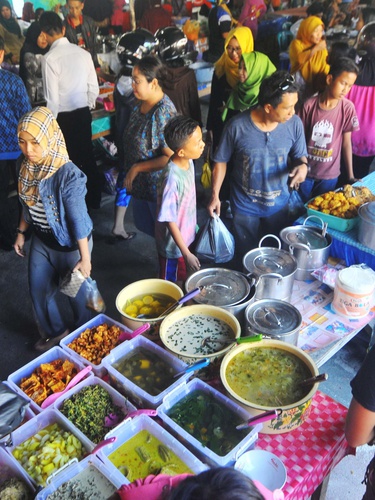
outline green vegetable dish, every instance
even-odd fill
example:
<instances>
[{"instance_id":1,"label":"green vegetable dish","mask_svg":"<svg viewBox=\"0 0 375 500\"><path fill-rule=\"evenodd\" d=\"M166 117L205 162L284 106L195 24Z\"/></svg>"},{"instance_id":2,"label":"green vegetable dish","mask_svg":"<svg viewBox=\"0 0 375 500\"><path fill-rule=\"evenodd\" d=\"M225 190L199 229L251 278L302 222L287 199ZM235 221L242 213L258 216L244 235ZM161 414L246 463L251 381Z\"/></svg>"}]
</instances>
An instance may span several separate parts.
<instances>
[{"instance_id":1,"label":"green vegetable dish","mask_svg":"<svg viewBox=\"0 0 375 500\"><path fill-rule=\"evenodd\" d=\"M265 347L245 350L236 355L228 364L225 375L229 385L236 394L245 400L255 404L274 408L292 404L302 399L310 390L300 386L300 382L312 376L311 372L303 361L292 353L279 349Z\"/></svg>"},{"instance_id":2,"label":"green vegetable dish","mask_svg":"<svg viewBox=\"0 0 375 500\"><path fill-rule=\"evenodd\" d=\"M175 382L174 375L176 372L173 367L160 357L151 351L141 348L134 350L134 353L121 359L113 365L116 370L150 395L157 396Z\"/></svg>"},{"instance_id":3,"label":"green vegetable dish","mask_svg":"<svg viewBox=\"0 0 375 500\"><path fill-rule=\"evenodd\" d=\"M241 441L245 438L252 429L240 431L236 430L236 426L244 421L231 410L222 404L211 394L201 390L196 390L182 399L172 407L168 414L170 418L187 432L197 439L200 443L208 448L219 456L225 456Z\"/></svg>"},{"instance_id":4,"label":"green vegetable dish","mask_svg":"<svg viewBox=\"0 0 375 500\"><path fill-rule=\"evenodd\" d=\"M73 395L68 399L64 401L60 409L63 414L82 432L93 442L97 444L104 439L104 437L113 427L105 426L105 417L113 414L117 416L117 421L123 420L126 416L121 408L113 403L110 394L101 386L97 384L87 386L83 388L77 393Z\"/></svg>"}]
</instances>

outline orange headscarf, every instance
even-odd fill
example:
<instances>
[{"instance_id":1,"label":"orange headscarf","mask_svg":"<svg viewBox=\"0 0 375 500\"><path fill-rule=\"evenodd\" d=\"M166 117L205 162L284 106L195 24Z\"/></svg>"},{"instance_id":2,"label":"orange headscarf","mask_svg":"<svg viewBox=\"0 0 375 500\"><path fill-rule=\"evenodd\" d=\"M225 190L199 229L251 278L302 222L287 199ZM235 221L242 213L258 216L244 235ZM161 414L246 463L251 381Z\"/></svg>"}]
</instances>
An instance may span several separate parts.
<instances>
[{"instance_id":1,"label":"orange headscarf","mask_svg":"<svg viewBox=\"0 0 375 500\"><path fill-rule=\"evenodd\" d=\"M317 51L311 58L310 55L310 50L314 47L310 39L312 32L319 26L325 27L321 19L315 16L310 16L303 20L299 28L296 39L292 41L289 51L291 64L291 72L295 73L299 70L303 78L307 83L311 83L315 75L319 73L329 74L329 66L326 61L329 52L326 49Z\"/></svg>"},{"instance_id":2,"label":"orange headscarf","mask_svg":"<svg viewBox=\"0 0 375 500\"><path fill-rule=\"evenodd\" d=\"M242 54L253 52L254 46L253 36L251 30L246 27L238 27L231 30L226 37L224 47L224 51L222 55L215 65L215 75L219 78L225 73L228 84L233 88L239 80L238 67L238 63L233 62L229 56L227 50L228 44L232 38L236 38L241 48Z\"/></svg>"}]
</instances>

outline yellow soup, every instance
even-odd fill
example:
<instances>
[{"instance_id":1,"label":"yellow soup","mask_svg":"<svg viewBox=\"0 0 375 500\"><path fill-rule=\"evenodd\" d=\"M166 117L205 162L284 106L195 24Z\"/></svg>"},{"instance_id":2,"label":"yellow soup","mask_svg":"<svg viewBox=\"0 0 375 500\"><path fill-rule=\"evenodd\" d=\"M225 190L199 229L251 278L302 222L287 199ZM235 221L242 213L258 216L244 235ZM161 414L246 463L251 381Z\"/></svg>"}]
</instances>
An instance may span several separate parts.
<instances>
[{"instance_id":1,"label":"yellow soup","mask_svg":"<svg viewBox=\"0 0 375 500\"><path fill-rule=\"evenodd\" d=\"M310 388L300 387L300 382L311 376L311 372L303 361L292 353L279 349L265 347L245 350L236 355L228 364L226 371L226 378L229 385L236 394L247 401L263 406L275 407L290 405L302 399L308 392Z\"/></svg>"},{"instance_id":2,"label":"yellow soup","mask_svg":"<svg viewBox=\"0 0 375 500\"><path fill-rule=\"evenodd\" d=\"M140 478L144 478L151 474L156 475L161 473L173 476L185 473L193 473L182 460L177 457L171 450L147 430L142 430L123 444L108 457L111 462L125 475L130 482Z\"/></svg>"},{"instance_id":3,"label":"yellow soup","mask_svg":"<svg viewBox=\"0 0 375 500\"><path fill-rule=\"evenodd\" d=\"M154 293L156 294L141 295L137 296L130 300L128 300L123 308L123 310L127 315L135 318L139 315L144 314L151 318L155 318L163 314L165 310L169 307L175 302L170 296L164 294Z\"/></svg>"}]
</instances>

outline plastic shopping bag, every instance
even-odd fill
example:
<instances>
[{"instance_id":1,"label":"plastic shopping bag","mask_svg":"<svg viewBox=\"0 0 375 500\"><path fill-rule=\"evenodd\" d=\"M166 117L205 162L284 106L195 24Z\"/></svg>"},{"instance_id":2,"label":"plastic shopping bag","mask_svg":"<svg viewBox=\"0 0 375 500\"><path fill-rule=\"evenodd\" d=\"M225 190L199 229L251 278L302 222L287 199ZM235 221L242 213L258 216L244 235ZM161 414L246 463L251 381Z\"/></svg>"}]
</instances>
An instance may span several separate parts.
<instances>
[{"instance_id":1,"label":"plastic shopping bag","mask_svg":"<svg viewBox=\"0 0 375 500\"><path fill-rule=\"evenodd\" d=\"M4 383L0 382L0 439L9 434L19 426L24 420L26 410L29 405L29 401L20 396L13 390ZM10 441L8 445L11 445Z\"/></svg>"},{"instance_id":2,"label":"plastic shopping bag","mask_svg":"<svg viewBox=\"0 0 375 500\"><path fill-rule=\"evenodd\" d=\"M86 290L86 307L96 312L100 313L104 313L106 308L104 301L99 291L96 281L90 278L85 279L87 283Z\"/></svg>"},{"instance_id":3,"label":"plastic shopping bag","mask_svg":"<svg viewBox=\"0 0 375 500\"><path fill-rule=\"evenodd\" d=\"M234 238L220 218L216 214L213 218L209 218L198 235L195 249L195 253L199 260L203 262L225 263L229 261L234 257L235 245Z\"/></svg>"}]
</instances>

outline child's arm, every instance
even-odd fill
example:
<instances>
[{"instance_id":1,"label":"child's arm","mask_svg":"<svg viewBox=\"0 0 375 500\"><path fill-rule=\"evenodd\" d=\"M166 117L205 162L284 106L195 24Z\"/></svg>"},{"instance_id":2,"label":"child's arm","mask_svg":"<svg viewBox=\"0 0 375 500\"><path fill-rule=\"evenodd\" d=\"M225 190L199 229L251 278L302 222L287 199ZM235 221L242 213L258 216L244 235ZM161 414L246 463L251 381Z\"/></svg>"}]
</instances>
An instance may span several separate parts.
<instances>
[{"instance_id":1,"label":"child's arm","mask_svg":"<svg viewBox=\"0 0 375 500\"><path fill-rule=\"evenodd\" d=\"M180 250L184 258L186 265L188 269L196 271L200 269L200 263L198 259L194 254L190 252L183 239L180 230L175 222L167 222L168 228L171 233L174 240L176 244Z\"/></svg>"},{"instance_id":2,"label":"child's arm","mask_svg":"<svg viewBox=\"0 0 375 500\"><path fill-rule=\"evenodd\" d=\"M357 179L354 177L352 159L352 152L351 131L343 133L342 152L343 160L346 168L348 180L351 184L362 179Z\"/></svg>"}]
</instances>

